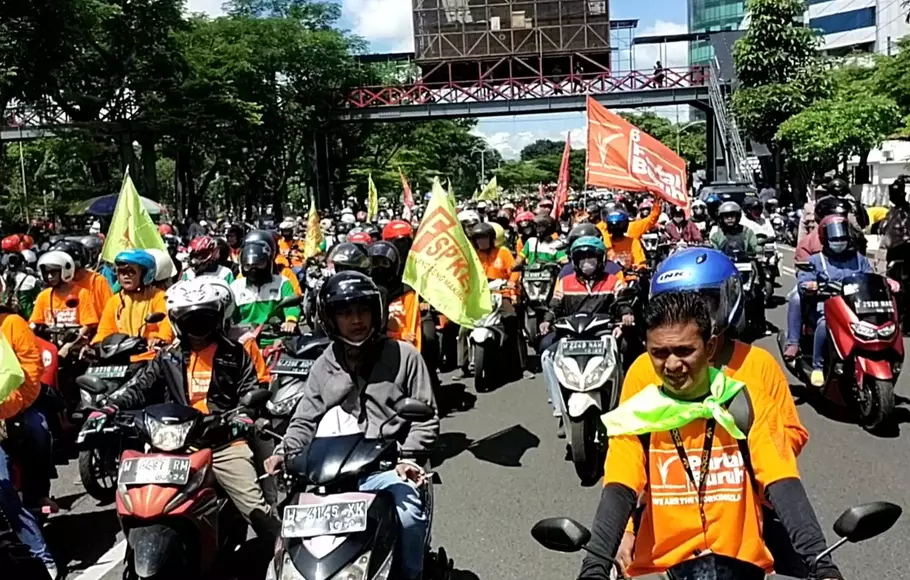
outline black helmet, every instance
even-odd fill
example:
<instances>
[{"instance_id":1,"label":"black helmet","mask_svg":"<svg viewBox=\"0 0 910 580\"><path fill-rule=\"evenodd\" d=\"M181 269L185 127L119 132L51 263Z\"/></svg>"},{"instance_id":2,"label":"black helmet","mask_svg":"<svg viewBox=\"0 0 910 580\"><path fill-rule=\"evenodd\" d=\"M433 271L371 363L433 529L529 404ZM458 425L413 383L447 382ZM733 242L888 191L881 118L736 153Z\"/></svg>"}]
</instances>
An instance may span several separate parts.
<instances>
[{"instance_id":1,"label":"black helmet","mask_svg":"<svg viewBox=\"0 0 910 580\"><path fill-rule=\"evenodd\" d=\"M369 257L361 247L355 244L348 242L344 242L333 246L327 258L327 262L333 264L335 273L347 271L354 271L369 276L371 269L371 262Z\"/></svg>"},{"instance_id":2,"label":"black helmet","mask_svg":"<svg viewBox=\"0 0 910 580\"><path fill-rule=\"evenodd\" d=\"M345 271L332 275L320 288L317 300L317 308L320 321L327 335L334 340L340 340L353 346L359 346L372 339L382 335L384 324L384 308L381 294L376 284L364 273L352 271ZM353 342L340 336L336 321L336 312L342 308L356 303L365 304L370 308L372 314L371 327L372 332L363 341Z\"/></svg>"},{"instance_id":3,"label":"black helmet","mask_svg":"<svg viewBox=\"0 0 910 580\"><path fill-rule=\"evenodd\" d=\"M364 232L370 235L371 239L376 242L382 239L382 233L379 227L372 223L368 223L363 225L360 229Z\"/></svg>"},{"instance_id":4,"label":"black helmet","mask_svg":"<svg viewBox=\"0 0 910 580\"><path fill-rule=\"evenodd\" d=\"M61 239L51 246L50 251L61 251L69 254L73 261L77 270L86 267L89 262L88 253L85 247L81 243L74 241L65 239Z\"/></svg>"},{"instance_id":5,"label":"black helmet","mask_svg":"<svg viewBox=\"0 0 910 580\"><path fill-rule=\"evenodd\" d=\"M840 178L832 178L826 185L826 190L828 194L838 197L843 197L851 192L848 183L844 180Z\"/></svg>"},{"instance_id":6,"label":"black helmet","mask_svg":"<svg viewBox=\"0 0 910 580\"><path fill-rule=\"evenodd\" d=\"M243 241L244 246L250 243L260 242L266 244L270 249L272 262L277 256L277 243L272 233L268 231L259 229L261 230L253 230L246 235Z\"/></svg>"},{"instance_id":7,"label":"black helmet","mask_svg":"<svg viewBox=\"0 0 910 580\"><path fill-rule=\"evenodd\" d=\"M592 223L580 223L572 228L569 233L567 241L570 248L575 241L582 237L591 236L600 236L602 235L599 229Z\"/></svg>"},{"instance_id":8,"label":"black helmet","mask_svg":"<svg viewBox=\"0 0 910 580\"><path fill-rule=\"evenodd\" d=\"M534 218L534 222L537 232L540 237L548 237L555 233L557 228L555 220L550 215L539 215Z\"/></svg>"},{"instance_id":9,"label":"black helmet","mask_svg":"<svg viewBox=\"0 0 910 580\"><path fill-rule=\"evenodd\" d=\"M395 280L401 270L401 260L400 255L395 245L387 241L379 241L369 246L368 252L371 262L371 276L381 285L386 285Z\"/></svg>"},{"instance_id":10,"label":"black helmet","mask_svg":"<svg viewBox=\"0 0 910 580\"><path fill-rule=\"evenodd\" d=\"M226 239L222 237L215 237L214 239L218 248L219 253L219 257L218 259L220 263L225 263L229 261L231 253L231 249Z\"/></svg>"},{"instance_id":11,"label":"black helmet","mask_svg":"<svg viewBox=\"0 0 910 580\"><path fill-rule=\"evenodd\" d=\"M245 229L243 225L239 224L232 224L228 229L226 235L226 239L233 235L235 237L238 247L242 244L244 237Z\"/></svg>"},{"instance_id":12,"label":"black helmet","mask_svg":"<svg viewBox=\"0 0 910 580\"><path fill-rule=\"evenodd\" d=\"M243 276L250 279L250 281L257 285L261 285L271 280L273 258L272 260L271 250L268 245L262 242L251 242L244 243L240 253L240 265Z\"/></svg>"},{"instance_id":13,"label":"black helmet","mask_svg":"<svg viewBox=\"0 0 910 580\"><path fill-rule=\"evenodd\" d=\"M87 264L93 264L97 263L103 246L103 241L95 235L88 235L80 238L79 243L85 248L87 256Z\"/></svg>"},{"instance_id":14,"label":"black helmet","mask_svg":"<svg viewBox=\"0 0 910 580\"><path fill-rule=\"evenodd\" d=\"M830 215L839 215L845 217L849 214L850 209L848 201L835 196L830 196L822 199L815 204L815 212L816 221L819 222L826 217Z\"/></svg>"},{"instance_id":15,"label":"black helmet","mask_svg":"<svg viewBox=\"0 0 910 580\"><path fill-rule=\"evenodd\" d=\"M489 223L484 222L477 224L471 229L470 236L472 243L476 243L478 239L485 237L489 238L489 248L493 248L495 244L495 229Z\"/></svg>"}]
</instances>

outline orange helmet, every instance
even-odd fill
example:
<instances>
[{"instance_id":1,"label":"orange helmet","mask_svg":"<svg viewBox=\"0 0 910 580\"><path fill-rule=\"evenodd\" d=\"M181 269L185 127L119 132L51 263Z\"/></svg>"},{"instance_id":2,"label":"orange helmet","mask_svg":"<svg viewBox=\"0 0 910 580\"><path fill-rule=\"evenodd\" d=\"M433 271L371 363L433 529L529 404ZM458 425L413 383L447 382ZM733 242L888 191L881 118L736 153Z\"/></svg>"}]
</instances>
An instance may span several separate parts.
<instances>
[{"instance_id":1,"label":"orange helmet","mask_svg":"<svg viewBox=\"0 0 910 580\"><path fill-rule=\"evenodd\" d=\"M403 220L392 220L383 228L382 235L382 240L389 241L401 238L412 238L414 233L411 225L407 222Z\"/></svg>"},{"instance_id":2,"label":"orange helmet","mask_svg":"<svg viewBox=\"0 0 910 580\"><path fill-rule=\"evenodd\" d=\"M158 226L158 233L162 236L169 235L173 235L173 229L170 225L165 223Z\"/></svg>"},{"instance_id":3,"label":"orange helmet","mask_svg":"<svg viewBox=\"0 0 910 580\"><path fill-rule=\"evenodd\" d=\"M18 252L22 250L22 241L19 235L11 235L2 239L2 242L0 242L0 248L5 252Z\"/></svg>"},{"instance_id":4,"label":"orange helmet","mask_svg":"<svg viewBox=\"0 0 910 580\"><path fill-rule=\"evenodd\" d=\"M368 246L373 242L372 238L368 232L362 231L359 231L348 234L348 242L352 243L361 244Z\"/></svg>"}]
</instances>

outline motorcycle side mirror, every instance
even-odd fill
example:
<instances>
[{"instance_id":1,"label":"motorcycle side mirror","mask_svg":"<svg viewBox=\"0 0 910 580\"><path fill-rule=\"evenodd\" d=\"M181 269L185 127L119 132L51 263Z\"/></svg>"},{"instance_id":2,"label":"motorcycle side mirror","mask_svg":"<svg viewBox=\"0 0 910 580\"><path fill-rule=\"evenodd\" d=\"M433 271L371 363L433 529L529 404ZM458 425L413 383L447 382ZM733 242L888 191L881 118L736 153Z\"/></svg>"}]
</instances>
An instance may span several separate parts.
<instances>
[{"instance_id":1,"label":"motorcycle side mirror","mask_svg":"<svg viewBox=\"0 0 910 580\"><path fill-rule=\"evenodd\" d=\"M852 543L858 543L879 535L890 529L896 522L902 514L902 507L889 502L873 502L852 507L846 510L835 522L833 528L837 535Z\"/></svg>"},{"instance_id":2,"label":"motorcycle side mirror","mask_svg":"<svg viewBox=\"0 0 910 580\"><path fill-rule=\"evenodd\" d=\"M240 398L239 403L240 407L255 408L263 406L270 398L270 392L265 389L256 389L246 393Z\"/></svg>"},{"instance_id":3,"label":"motorcycle side mirror","mask_svg":"<svg viewBox=\"0 0 910 580\"><path fill-rule=\"evenodd\" d=\"M104 380L99 377L90 375L84 375L76 378L76 383L80 388L93 395L97 395L105 393L108 389L107 384Z\"/></svg>"},{"instance_id":4,"label":"motorcycle side mirror","mask_svg":"<svg viewBox=\"0 0 910 580\"><path fill-rule=\"evenodd\" d=\"M79 298L75 295L71 295L66 296L65 304L67 308L76 308L79 304Z\"/></svg>"},{"instance_id":5,"label":"motorcycle side mirror","mask_svg":"<svg viewBox=\"0 0 910 580\"><path fill-rule=\"evenodd\" d=\"M145 324L157 324L164 321L166 318L166 314L161 312L153 312L148 315L145 319Z\"/></svg>"},{"instance_id":6,"label":"motorcycle side mirror","mask_svg":"<svg viewBox=\"0 0 910 580\"><path fill-rule=\"evenodd\" d=\"M550 550L567 553L573 553L582 550L591 539L591 532L581 524L570 518L560 517L542 519L534 525L531 531L532 537L540 544Z\"/></svg>"},{"instance_id":7,"label":"motorcycle side mirror","mask_svg":"<svg viewBox=\"0 0 910 580\"><path fill-rule=\"evenodd\" d=\"M808 262L795 262L794 267L798 270L805 272L814 272L815 270L814 266Z\"/></svg>"},{"instance_id":8,"label":"motorcycle side mirror","mask_svg":"<svg viewBox=\"0 0 910 580\"><path fill-rule=\"evenodd\" d=\"M398 416L410 422L425 422L435 417L436 413L434 409L429 405L422 401L408 397L401 400L395 404L395 411Z\"/></svg>"}]
</instances>

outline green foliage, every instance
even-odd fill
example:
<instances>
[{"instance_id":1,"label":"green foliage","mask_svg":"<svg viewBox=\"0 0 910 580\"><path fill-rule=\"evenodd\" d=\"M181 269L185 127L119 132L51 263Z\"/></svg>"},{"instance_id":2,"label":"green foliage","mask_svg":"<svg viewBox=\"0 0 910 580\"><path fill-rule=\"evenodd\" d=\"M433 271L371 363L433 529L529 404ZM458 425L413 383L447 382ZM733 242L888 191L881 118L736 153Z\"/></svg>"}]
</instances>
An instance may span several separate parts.
<instances>
[{"instance_id":1,"label":"green foliage","mask_svg":"<svg viewBox=\"0 0 910 580\"><path fill-rule=\"evenodd\" d=\"M700 122L674 124L665 118L650 112L632 114L622 113L622 117L676 152L687 162L689 171L691 172L704 167L706 162L706 136L707 130L704 123Z\"/></svg>"},{"instance_id":2,"label":"green foliage","mask_svg":"<svg viewBox=\"0 0 910 580\"><path fill-rule=\"evenodd\" d=\"M523 148L520 153L520 161L530 161L542 157L550 155L557 155L561 157L565 146L565 142L544 139L540 139Z\"/></svg>"}]
</instances>

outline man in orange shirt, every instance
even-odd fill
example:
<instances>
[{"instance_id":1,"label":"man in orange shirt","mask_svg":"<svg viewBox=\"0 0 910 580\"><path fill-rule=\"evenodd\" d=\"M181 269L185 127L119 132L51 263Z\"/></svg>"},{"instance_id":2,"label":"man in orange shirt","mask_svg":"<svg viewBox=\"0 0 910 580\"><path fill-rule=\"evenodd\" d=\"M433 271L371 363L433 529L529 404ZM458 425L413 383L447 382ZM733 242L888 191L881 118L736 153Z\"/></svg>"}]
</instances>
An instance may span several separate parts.
<instances>
[{"instance_id":1,"label":"man in orange shirt","mask_svg":"<svg viewBox=\"0 0 910 580\"><path fill-rule=\"evenodd\" d=\"M112 294L111 286L104 276L88 269L90 265L87 251L84 245L77 241L63 240L50 249L63 251L72 257L76 268L72 283L76 287L87 290L92 298L95 310L100 316Z\"/></svg>"},{"instance_id":2,"label":"man in orange shirt","mask_svg":"<svg viewBox=\"0 0 910 580\"><path fill-rule=\"evenodd\" d=\"M621 210L616 210L608 214L606 220L606 233L605 237L609 259L620 262L624 267L634 266L638 268L647 266L647 259L641 241L641 237L657 225L661 212L661 204L657 203L647 217L630 222L628 214Z\"/></svg>"},{"instance_id":3,"label":"man in orange shirt","mask_svg":"<svg viewBox=\"0 0 910 580\"><path fill-rule=\"evenodd\" d=\"M67 358L72 348L78 348L91 336L100 319L95 308L94 301L88 290L74 286L75 263L69 255L61 251L51 251L42 255L38 262L39 273L47 286L37 297L29 322L33 325L44 326L52 330L72 328L80 330L76 340L65 345L58 351L61 359Z\"/></svg>"},{"instance_id":4,"label":"man in orange shirt","mask_svg":"<svg viewBox=\"0 0 910 580\"><path fill-rule=\"evenodd\" d=\"M625 571L632 576L664 572L676 566L710 554L735 559L742 568L737 577L773 572L774 562L762 539L761 497L769 498L807 565L826 549L825 539L797 472L796 461L778 417L779 412L766 397L752 396L756 386L731 379L709 365L710 356L716 346L711 312L704 298L695 292L669 292L653 297L646 312L647 352L660 379L603 417L610 438L602 496L595 517L592 537L579 579L604 580L610 577L611 562L603 558L616 556L625 525L643 493L645 500L634 559ZM843 578L828 555L818 562L818 578Z\"/></svg>"}]
</instances>

